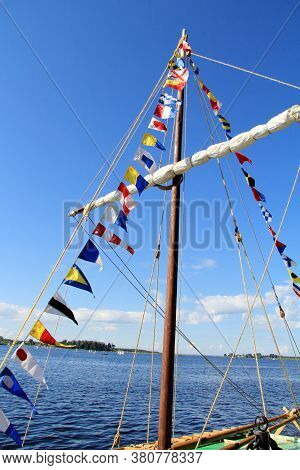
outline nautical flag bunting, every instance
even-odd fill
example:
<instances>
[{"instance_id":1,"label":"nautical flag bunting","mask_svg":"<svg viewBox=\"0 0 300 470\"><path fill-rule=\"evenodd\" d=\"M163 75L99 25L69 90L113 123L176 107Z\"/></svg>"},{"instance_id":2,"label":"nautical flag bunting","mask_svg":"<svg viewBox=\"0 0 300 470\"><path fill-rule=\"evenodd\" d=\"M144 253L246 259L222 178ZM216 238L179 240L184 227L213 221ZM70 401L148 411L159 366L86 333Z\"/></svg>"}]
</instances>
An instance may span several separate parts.
<instances>
[{"instance_id":1,"label":"nautical flag bunting","mask_svg":"<svg viewBox=\"0 0 300 470\"><path fill-rule=\"evenodd\" d=\"M36 408L28 397L24 390L22 388L14 375L11 371L11 370L6 367L5 367L0 374L0 386L12 394L27 401L31 406L32 408L33 414L38 414Z\"/></svg>"},{"instance_id":2,"label":"nautical flag bunting","mask_svg":"<svg viewBox=\"0 0 300 470\"><path fill-rule=\"evenodd\" d=\"M276 240L276 233L269 224L267 224L269 231L270 232L272 236L274 241L275 241L275 245L277 248L280 254L281 255L282 255L286 247L286 245L278 240Z\"/></svg>"},{"instance_id":3,"label":"nautical flag bunting","mask_svg":"<svg viewBox=\"0 0 300 470\"><path fill-rule=\"evenodd\" d=\"M225 130L226 134L231 132L231 127L229 121L220 114L217 114L217 116L220 122L223 129Z\"/></svg>"},{"instance_id":4,"label":"nautical flag bunting","mask_svg":"<svg viewBox=\"0 0 300 470\"><path fill-rule=\"evenodd\" d=\"M299 298L300 296L300 287L298 286L296 285L298 284L293 283L292 286L294 292Z\"/></svg>"},{"instance_id":5,"label":"nautical flag bunting","mask_svg":"<svg viewBox=\"0 0 300 470\"><path fill-rule=\"evenodd\" d=\"M124 212L121 209L118 214L117 218L115 222L115 224L119 226L124 230L127 232L128 231L127 228L128 219Z\"/></svg>"},{"instance_id":6,"label":"nautical flag bunting","mask_svg":"<svg viewBox=\"0 0 300 470\"><path fill-rule=\"evenodd\" d=\"M291 266L295 266L298 264L286 255L282 254L282 258L288 268L293 267Z\"/></svg>"},{"instance_id":7,"label":"nautical flag bunting","mask_svg":"<svg viewBox=\"0 0 300 470\"><path fill-rule=\"evenodd\" d=\"M252 188L256 187L255 186L255 182L254 178L252 178L242 167L241 169L247 181L248 185Z\"/></svg>"},{"instance_id":8,"label":"nautical flag bunting","mask_svg":"<svg viewBox=\"0 0 300 470\"><path fill-rule=\"evenodd\" d=\"M191 67L195 75L199 75L199 69L196 65L191 58L189 59Z\"/></svg>"},{"instance_id":9,"label":"nautical flag bunting","mask_svg":"<svg viewBox=\"0 0 300 470\"><path fill-rule=\"evenodd\" d=\"M165 83L162 87L168 87L182 91L186 84L188 79L189 73L187 68L181 69L183 70L178 69L174 70L174 69L169 72Z\"/></svg>"},{"instance_id":10,"label":"nautical flag bunting","mask_svg":"<svg viewBox=\"0 0 300 470\"><path fill-rule=\"evenodd\" d=\"M288 269L290 276L294 284L295 283L300 284L300 277L289 269Z\"/></svg>"},{"instance_id":11,"label":"nautical flag bunting","mask_svg":"<svg viewBox=\"0 0 300 470\"><path fill-rule=\"evenodd\" d=\"M161 95L160 94L159 103L164 105L168 105L172 107L177 107L181 105L181 100L177 99L177 98L172 96L167 93L163 93Z\"/></svg>"},{"instance_id":12,"label":"nautical flag bunting","mask_svg":"<svg viewBox=\"0 0 300 470\"><path fill-rule=\"evenodd\" d=\"M136 186L137 189L140 196L145 189L148 185L149 184L138 172L133 166L129 166L124 176L125 180L126 180Z\"/></svg>"},{"instance_id":13,"label":"nautical flag bunting","mask_svg":"<svg viewBox=\"0 0 300 470\"><path fill-rule=\"evenodd\" d=\"M184 60L181 58L176 58L176 66L178 67L173 67L173 69L183 69L185 66Z\"/></svg>"},{"instance_id":14,"label":"nautical flag bunting","mask_svg":"<svg viewBox=\"0 0 300 470\"><path fill-rule=\"evenodd\" d=\"M136 203L134 202L133 198L125 184L121 182L117 190L117 191L119 195L120 202L123 208L125 215L127 215L136 207Z\"/></svg>"},{"instance_id":15,"label":"nautical flag bunting","mask_svg":"<svg viewBox=\"0 0 300 470\"><path fill-rule=\"evenodd\" d=\"M112 205L108 205L110 206L107 206L101 218L101 222L103 219L109 223L118 225L122 227L127 233L127 225L128 219L124 212L122 210L118 210Z\"/></svg>"},{"instance_id":16,"label":"nautical flag bunting","mask_svg":"<svg viewBox=\"0 0 300 470\"><path fill-rule=\"evenodd\" d=\"M259 204L260 208L269 230L275 242L275 245L287 268L296 265L295 261L283 254L286 247L286 245L278 240L276 240L276 234L269 224L272 220L272 215L261 203L266 201L266 197L255 188L255 179L250 176L243 168L241 168L255 199ZM212 109L218 118L225 132L227 139L231 141L231 136L228 134L231 132L231 128L230 124L219 112L222 105L212 93L204 84L200 79L199 81L199 85L209 98ZM300 297L300 287L296 284L300 282L300 277L288 269L292 282L293 290L298 297ZM241 166L246 162L252 164L252 160L238 152L234 152ZM196 76L199 74L199 70L190 57L189 62Z\"/></svg>"},{"instance_id":17,"label":"nautical flag bunting","mask_svg":"<svg viewBox=\"0 0 300 470\"><path fill-rule=\"evenodd\" d=\"M156 137L151 134L147 133L146 132L143 136L142 141L141 140L142 145L154 147L154 146L158 148L163 151L166 150L164 146L160 143Z\"/></svg>"},{"instance_id":18,"label":"nautical flag bunting","mask_svg":"<svg viewBox=\"0 0 300 470\"><path fill-rule=\"evenodd\" d=\"M189 43L185 40L179 45L179 49L181 49L185 52L187 56L191 56L190 55L192 51L192 49Z\"/></svg>"},{"instance_id":19,"label":"nautical flag bunting","mask_svg":"<svg viewBox=\"0 0 300 470\"><path fill-rule=\"evenodd\" d=\"M259 207L260 207L264 218L267 223L270 223L272 220L272 216L270 212L259 202Z\"/></svg>"},{"instance_id":20,"label":"nautical flag bunting","mask_svg":"<svg viewBox=\"0 0 300 470\"><path fill-rule=\"evenodd\" d=\"M159 118L163 119L167 119L174 118L176 115L177 109L173 108L170 106L164 105L159 103L156 107L155 112L154 110L154 115Z\"/></svg>"},{"instance_id":21,"label":"nautical flag bunting","mask_svg":"<svg viewBox=\"0 0 300 470\"><path fill-rule=\"evenodd\" d=\"M57 291L49 301L47 307L45 308L45 312L51 314L59 316L66 317L72 321L77 325L78 325L78 323L72 311L68 306L66 302L60 295Z\"/></svg>"},{"instance_id":22,"label":"nautical flag bunting","mask_svg":"<svg viewBox=\"0 0 300 470\"><path fill-rule=\"evenodd\" d=\"M156 165L154 159L150 153L141 148L139 148L136 153L134 157L135 162L136 161L144 167L148 172L152 174L156 169Z\"/></svg>"},{"instance_id":23,"label":"nautical flag bunting","mask_svg":"<svg viewBox=\"0 0 300 470\"><path fill-rule=\"evenodd\" d=\"M208 97L212 108L214 113L217 115L220 110L222 106L222 104L204 84L202 80L199 80L199 84L202 89L206 94Z\"/></svg>"},{"instance_id":24,"label":"nautical flag bunting","mask_svg":"<svg viewBox=\"0 0 300 470\"><path fill-rule=\"evenodd\" d=\"M243 163L247 162L251 164L252 164L252 160L251 160L247 157L240 153L236 152L235 153L235 154L238 159L240 164L243 165Z\"/></svg>"},{"instance_id":25,"label":"nautical flag bunting","mask_svg":"<svg viewBox=\"0 0 300 470\"><path fill-rule=\"evenodd\" d=\"M115 234L108 230L105 226L100 223L99 222L93 232L93 234L103 238L105 240L110 243L116 244L121 246L131 254L133 255L135 250L123 241Z\"/></svg>"},{"instance_id":26,"label":"nautical flag bunting","mask_svg":"<svg viewBox=\"0 0 300 470\"><path fill-rule=\"evenodd\" d=\"M73 345L66 345L56 341L45 327L41 322L42 321L38 320L33 327L29 334L34 338L43 343L48 345L61 347L66 348L72 348L75 346Z\"/></svg>"},{"instance_id":27,"label":"nautical flag bunting","mask_svg":"<svg viewBox=\"0 0 300 470\"><path fill-rule=\"evenodd\" d=\"M116 221L118 216L118 212L115 206L113 205L107 205L105 209L101 218L101 221L106 221L111 224L114 224Z\"/></svg>"},{"instance_id":28,"label":"nautical flag bunting","mask_svg":"<svg viewBox=\"0 0 300 470\"><path fill-rule=\"evenodd\" d=\"M100 256L98 248L97 248L93 242L89 239L79 255L78 258L89 262L98 264L100 267L100 272L103 268L103 262Z\"/></svg>"},{"instance_id":29,"label":"nautical flag bunting","mask_svg":"<svg viewBox=\"0 0 300 470\"><path fill-rule=\"evenodd\" d=\"M46 382L44 376L44 371L43 369L31 354L25 347L24 345L21 345L12 356L12 359L21 367L31 376L38 382L46 386Z\"/></svg>"},{"instance_id":30,"label":"nautical flag bunting","mask_svg":"<svg viewBox=\"0 0 300 470\"><path fill-rule=\"evenodd\" d=\"M154 130L162 132L167 132L167 128L164 123L154 118L151 118L150 124L149 124L148 128Z\"/></svg>"},{"instance_id":31,"label":"nautical flag bunting","mask_svg":"<svg viewBox=\"0 0 300 470\"><path fill-rule=\"evenodd\" d=\"M256 201L259 202L259 201L266 202L266 200L265 196L256 189L253 187L251 187L252 192Z\"/></svg>"},{"instance_id":32,"label":"nautical flag bunting","mask_svg":"<svg viewBox=\"0 0 300 470\"><path fill-rule=\"evenodd\" d=\"M18 433L14 427L7 418L1 408L0 410L0 430L16 442L19 447L22 447L22 444L21 439Z\"/></svg>"},{"instance_id":33,"label":"nautical flag bunting","mask_svg":"<svg viewBox=\"0 0 300 470\"><path fill-rule=\"evenodd\" d=\"M93 292L90 284L86 277L80 268L75 264L70 268L70 269L65 277L64 284L83 290L87 291L93 294Z\"/></svg>"}]
</instances>

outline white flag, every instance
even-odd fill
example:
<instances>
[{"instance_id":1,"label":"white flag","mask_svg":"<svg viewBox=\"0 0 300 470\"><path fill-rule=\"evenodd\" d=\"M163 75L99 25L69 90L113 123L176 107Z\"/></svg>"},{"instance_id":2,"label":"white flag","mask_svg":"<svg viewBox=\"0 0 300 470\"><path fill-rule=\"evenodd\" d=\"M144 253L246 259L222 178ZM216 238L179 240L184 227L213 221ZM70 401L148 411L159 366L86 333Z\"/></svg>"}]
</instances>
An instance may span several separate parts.
<instances>
[{"instance_id":1,"label":"white flag","mask_svg":"<svg viewBox=\"0 0 300 470\"><path fill-rule=\"evenodd\" d=\"M30 375L37 381L47 386L44 376L44 371L42 367L38 363L26 348L22 344L14 354L12 358Z\"/></svg>"},{"instance_id":2,"label":"white flag","mask_svg":"<svg viewBox=\"0 0 300 470\"><path fill-rule=\"evenodd\" d=\"M154 159L150 153L141 148L139 148L136 153L134 157L135 162L136 161L145 168L148 172L152 174L156 169L156 165Z\"/></svg>"},{"instance_id":3,"label":"white flag","mask_svg":"<svg viewBox=\"0 0 300 470\"><path fill-rule=\"evenodd\" d=\"M106 221L112 224L113 224L116 222L118 215L118 213L116 209L113 205L108 205L105 209L105 210L101 218L101 221Z\"/></svg>"}]
</instances>

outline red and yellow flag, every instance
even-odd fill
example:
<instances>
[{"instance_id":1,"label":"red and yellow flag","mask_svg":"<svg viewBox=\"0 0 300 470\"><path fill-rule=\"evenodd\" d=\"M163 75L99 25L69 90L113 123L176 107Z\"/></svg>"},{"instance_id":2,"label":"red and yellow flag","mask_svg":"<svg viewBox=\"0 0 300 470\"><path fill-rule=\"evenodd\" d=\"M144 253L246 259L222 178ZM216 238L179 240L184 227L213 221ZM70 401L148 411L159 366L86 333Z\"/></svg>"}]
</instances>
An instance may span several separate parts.
<instances>
[{"instance_id":1,"label":"red and yellow flag","mask_svg":"<svg viewBox=\"0 0 300 470\"><path fill-rule=\"evenodd\" d=\"M34 338L43 343L46 344L59 347L70 348L75 347L75 345L66 345L56 341L49 332L39 320L35 323L35 324L30 332L30 335Z\"/></svg>"}]
</instances>

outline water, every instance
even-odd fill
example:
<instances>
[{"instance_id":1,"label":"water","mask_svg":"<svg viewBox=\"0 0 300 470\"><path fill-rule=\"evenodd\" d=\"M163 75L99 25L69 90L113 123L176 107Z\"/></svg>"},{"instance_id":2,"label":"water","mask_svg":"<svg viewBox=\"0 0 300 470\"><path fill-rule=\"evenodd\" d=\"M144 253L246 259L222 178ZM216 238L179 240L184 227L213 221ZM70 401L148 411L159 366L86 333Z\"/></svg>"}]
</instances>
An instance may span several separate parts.
<instances>
[{"instance_id":1,"label":"water","mask_svg":"<svg viewBox=\"0 0 300 470\"><path fill-rule=\"evenodd\" d=\"M112 353L105 355L99 352L94 354L87 351L67 351L56 349L52 352L46 375L50 390L42 389L37 406L40 415L33 418L25 448L31 449L109 449L116 431L121 410L132 357L132 354L119 355ZM180 356L177 392L176 419L176 435L185 435L200 431L220 381L220 375L198 356ZM151 355L144 354L138 356L121 433L121 444L145 442L147 423L148 402ZM258 412L227 383L224 388L209 424L209 429L214 429L237 425L253 421ZM282 413L282 406L294 407L281 368L280 362L263 358L260 362L268 408L277 415ZM0 406L23 437L31 407L25 402L0 388ZM251 359L244 359L242 363L236 359L232 367L230 378L247 392L253 399L259 400L255 361ZM151 439L157 439L157 433L160 368L160 355L156 355L153 382L153 407L151 421ZM36 383L16 365L11 364L11 368L30 398L34 397L36 390ZM286 361L287 369L298 397L300 390L299 370L296 361ZM11 449L15 448L14 443L0 432L0 448ZM32 348L32 353L42 364L48 351L43 348ZM210 358L221 370L225 370L228 359L220 357ZM292 425L288 429L289 435L297 435L296 429ZM6 352L7 347L0 347L0 357Z\"/></svg>"}]
</instances>

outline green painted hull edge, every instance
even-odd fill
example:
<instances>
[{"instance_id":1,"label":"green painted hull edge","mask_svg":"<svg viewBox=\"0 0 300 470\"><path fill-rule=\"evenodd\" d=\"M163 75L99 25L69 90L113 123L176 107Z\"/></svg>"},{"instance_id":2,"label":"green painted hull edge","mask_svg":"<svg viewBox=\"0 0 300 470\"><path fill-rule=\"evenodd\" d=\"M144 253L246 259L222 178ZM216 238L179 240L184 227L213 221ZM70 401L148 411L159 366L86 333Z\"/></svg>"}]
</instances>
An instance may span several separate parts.
<instances>
[{"instance_id":1,"label":"green painted hull edge","mask_svg":"<svg viewBox=\"0 0 300 470\"><path fill-rule=\"evenodd\" d=\"M278 446L283 450L300 450L300 437L296 437L280 435L279 436L271 435L273 439L277 442ZM200 445L198 450L221 450L226 445L237 440L232 439L232 440L221 441L215 442L205 445ZM195 445L190 447L184 447L185 450L195 450ZM245 451L245 448L240 449Z\"/></svg>"}]
</instances>

